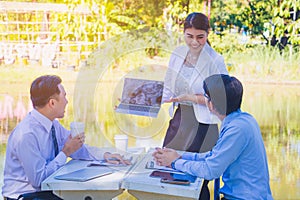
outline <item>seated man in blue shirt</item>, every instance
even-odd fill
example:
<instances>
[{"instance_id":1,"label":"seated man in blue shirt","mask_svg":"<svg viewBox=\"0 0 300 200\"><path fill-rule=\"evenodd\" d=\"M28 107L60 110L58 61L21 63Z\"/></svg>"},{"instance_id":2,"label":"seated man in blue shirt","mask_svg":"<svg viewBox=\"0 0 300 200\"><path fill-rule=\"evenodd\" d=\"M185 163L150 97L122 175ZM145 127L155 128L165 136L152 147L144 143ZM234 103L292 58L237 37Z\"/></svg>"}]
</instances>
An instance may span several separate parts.
<instances>
[{"instance_id":1,"label":"seated man in blue shirt","mask_svg":"<svg viewBox=\"0 0 300 200\"><path fill-rule=\"evenodd\" d=\"M204 80L204 84L203 88L206 99L206 104L210 111L216 115L222 122L220 130L219 138L215 146L211 151L204 153L190 153L186 152L181 155L172 149L165 149L157 148L153 155L158 165L167 166L209 180L215 179L221 176L224 186L220 189L220 193L223 194L223 199L243 199L247 200L252 199L261 199L268 200L273 199L270 188L268 166L266 153L259 126L256 121L251 115L240 110L240 106L242 101L243 89L241 82L234 77L226 75L212 75Z\"/></svg>"},{"instance_id":2,"label":"seated man in blue shirt","mask_svg":"<svg viewBox=\"0 0 300 200\"><path fill-rule=\"evenodd\" d=\"M50 191L45 192L41 191L41 183L44 180L66 163L67 157L90 160L99 159L104 159L112 163L120 162L124 164L131 164L127 160L123 160L121 154L112 154L108 152L101 152L100 155L91 155L87 145L84 145L84 132L74 137L71 136L70 131L66 130L55 118L64 118L65 109L68 102L66 98L66 93L61 83L62 81L60 77L56 76L45 75L38 78L31 83L30 94L31 99L34 108L17 126L10 135L8 140L6 152L6 158L4 172L4 185L2 189L2 194L7 200L11 200L20 198L24 200L38 199L39 200L59 200L60 198L55 195Z\"/></svg>"}]
</instances>

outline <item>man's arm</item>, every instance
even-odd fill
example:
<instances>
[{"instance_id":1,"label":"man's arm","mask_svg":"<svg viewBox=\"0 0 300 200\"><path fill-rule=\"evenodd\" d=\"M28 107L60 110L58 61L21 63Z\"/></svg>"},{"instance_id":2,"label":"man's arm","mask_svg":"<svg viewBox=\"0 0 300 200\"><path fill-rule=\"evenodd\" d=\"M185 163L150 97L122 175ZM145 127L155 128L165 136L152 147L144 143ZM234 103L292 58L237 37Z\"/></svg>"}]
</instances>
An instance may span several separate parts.
<instances>
[{"instance_id":1,"label":"man's arm","mask_svg":"<svg viewBox=\"0 0 300 200\"><path fill-rule=\"evenodd\" d=\"M152 154L158 165L167 166L174 168L175 168L174 163L175 165L175 161L180 160L178 159L193 161L197 161L204 160L204 159L208 153L197 153L185 152L181 155L175 150L174 149L166 148L160 149L162 148L156 148L156 151ZM172 165L173 163L173 167Z\"/></svg>"},{"instance_id":2,"label":"man's arm","mask_svg":"<svg viewBox=\"0 0 300 200\"><path fill-rule=\"evenodd\" d=\"M212 150L212 151L207 154L203 157L199 159L194 159L194 161L185 160L181 159L177 160L174 165L176 169L180 170L199 177L204 178L208 180L214 179L220 177L226 169L240 154L245 147L246 139L242 133L242 130L235 128L230 129L226 130L226 134L225 132L218 141L216 145Z\"/></svg>"}]
</instances>

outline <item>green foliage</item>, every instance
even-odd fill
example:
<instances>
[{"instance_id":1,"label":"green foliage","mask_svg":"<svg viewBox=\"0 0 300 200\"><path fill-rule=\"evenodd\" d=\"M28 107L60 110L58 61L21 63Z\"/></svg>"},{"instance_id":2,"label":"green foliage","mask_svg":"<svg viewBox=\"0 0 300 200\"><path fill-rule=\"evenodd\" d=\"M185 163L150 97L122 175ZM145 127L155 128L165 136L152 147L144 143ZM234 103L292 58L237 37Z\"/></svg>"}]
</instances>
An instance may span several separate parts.
<instances>
[{"instance_id":1,"label":"green foliage","mask_svg":"<svg viewBox=\"0 0 300 200\"><path fill-rule=\"evenodd\" d=\"M217 0L213 2L212 21L211 19L212 28L221 31L225 29L230 28L234 25L240 28L243 26L249 28L249 32L253 35L260 35L267 42L265 43L270 43L271 39L274 34L279 38L284 36L288 34L290 43L296 45L300 44L299 38L300 30L299 20L294 17L297 12L299 17L300 9L300 2L292 0L282 0L284 1L270 0L264 1L250 0L244 1L230 0L220 1L222 0Z\"/></svg>"},{"instance_id":2,"label":"green foliage","mask_svg":"<svg viewBox=\"0 0 300 200\"><path fill-rule=\"evenodd\" d=\"M133 31L118 35L103 43L99 47L95 52L93 52L89 58L89 66L94 67L105 67L111 65L111 61L115 61L116 67L120 67L124 70L128 69L133 66L138 66L144 65L144 61L148 57L152 58L155 56L160 56L164 57L165 53L170 53L176 46L176 38L175 40L163 30L150 27L144 27L146 28ZM124 56L130 55L132 53L138 54L138 56L134 56L129 58L127 57L126 65L118 66L118 63L122 60Z\"/></svg>"},{"instance_id":3,"label":"green foliage","mask_svg":"<svg viewBox=\"0 0 300 200\"><path fill-rule=\"evenodd\" d=\"M297 46L288 45L286 48L281 51L277 48L267 45L262 45L264 40L259 40L258 36L252 38L248 37L248 42L246 43L243 42L243 36L239 34L233 34L225 31L221 38L221 36L213 33L209 34L209 40L213 48L218 52L224 56L229 72L247 76L255 75L261 78L267 78L272 75L274 82L277 78L278 81L287 80L299 80L300 70L300 65L299 67L300 59L300 48Z\"/></svg>"},{"instance_id":4,"label":"green foliage","mask_svg":"<svg viewBox=\"0 0 300 200\"><path fill-rule=\"evenodd\" d=\"M188 13L196 11L202 12L203 3L208 1L186 0L169 0L165 1L151 0L136 1L110 0L55 0L47 2L64 3L68 5L70 11L66 13L50 13L49 18L50 22L57 24L48 26L53 34L52 41L60 40L74 42L82 41L93 43L88 50L93 50L97 45L96 41L104 41L119 34L133 30L142 29L146 27L152 27L180 33L182 32L182 23ZM254 37L258 35L269 43L274 33L278 39L285 35L289 37L289 42L294 45L300 45L300 39L299 34L300 29L299 20L291 19L291 11L299 13L300 2L293 0L285 0L281 1L273 0L262 1L254 0L212 0L211 17L211 26L213 30L220 33L219 36L224 37L232 31L240 32L242 28ZM4 13L0 13L0 20L9 22L17 20L27 22L42 22L44 16L43 12L35 14L31 13L10 13L6 16ZM31 40L35 41L37 36L33 36L29 34L11 34L7 35L2 35L1 40ZM233 41L234 48L229 48L223 43L217 44L216 49L221 52L242 51L248 46L237 44ZM41 26L33 23L29 24L21 24L19 27L20 31L29 32L37 32L42 30ZM84 16L73 12L79 6L86 6L90 13ZM15 31L17 26L13 24L6 25L0 24L0 31ZM153 44L153 48L156 49L159 45L154 43L156 35L150 37ZM150 48L149 53L152 56L157 51ZM234 37L230 40L237 40Z\"/></svg>"},{"instance_id":5,"label":"green foliage","mask_svg":"<svg viewBox=\"0 0 300 200\"><path fill-rule=\"evenodd\" d=\"M88 37L89 41L95 40L91 35L96 35L100 33L102 39L106 39L123 31L140 28L143 26L162 28L166 27L166 22L170 23L173 29L180 25L188 13L195 11L202 12L202 3L205 1L189 0L170 0L164 1L154 0L132 1L114 0L110 1L106 0L54 0L50 1L40 1L38 2L63 3L68 5L71 12L78 6L82 4L87 5L92 14L86 17L91 19L84 24L78 16L74 16L73 12L50 14L53 15L63 15L63 17L59 16L53 16L62 20L63 25L59 25L59 31L60 39L80 40L87 39L83 37ZM291 12L299 12L300 1L286 0L281 1L273 0L262 1L254 0L212 0L211 21L212 27L215 28L214 25L222 25L224 29L230 28L234 26L241 28L243 25L249 28L252 34L259 34L269 40L268 36L264 36L261 34L267 30L272 34L274 27L270 26L265 27L269 22L275 26L275 33L277 37L282 37L286 31L289 33L291 44L299 44L299 20L291 20ZM21 14L9 16L11 22L17 16L22 21L33 21L35 15ZM20 29L27 30L33 30L36 28L29 26L24 26ZM1 30L5 27L1 26Z\"/></svg>"},{"instance_id":6,"label":"green foliage","mask_svg":"<svg viewBox=\"0 0 300 200\"><path fill-rule=\"evenodd\" d=\"M209 35L209 41L211 42L211 46L218 52L221 54L225 54L230 57L231 55L236 53L238 54L245 51L246 47L250 47L240 43L240 38L239 40L240 35L238 34L231 34L225 31L221 38L220 35L214 34L213 33Z\"/></svg>"},{"instance_id":7,"label":"green foliage","mask_svg":"<svg viewBox=\"0 0 300 200\"><path fill-rule=\"evenodd\" d=\"M299 45L300 43L300 36L299 38L300 32L300 3L299 1L291 0L284 0L280 5L280 6L275 8L273 13L273 17L275 28L275 33L277 37L288 36L289 36L289 42L292 44ZM298 15L298 19L296 19L296 15Z\"/></svg>"}]
</instances>

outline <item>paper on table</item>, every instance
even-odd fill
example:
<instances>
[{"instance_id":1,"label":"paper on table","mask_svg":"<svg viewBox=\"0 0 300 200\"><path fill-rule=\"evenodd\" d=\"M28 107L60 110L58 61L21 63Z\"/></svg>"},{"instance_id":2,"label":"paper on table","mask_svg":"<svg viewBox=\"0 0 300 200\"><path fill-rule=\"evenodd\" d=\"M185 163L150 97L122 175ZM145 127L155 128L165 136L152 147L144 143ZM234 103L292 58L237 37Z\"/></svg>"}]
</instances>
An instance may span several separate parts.
<instances>
[{"instance_id":1,"label":"paper on table","mask_svg":"<svg viewBox=\"0 0 300 200\"><path fill-rule=\"evenodd\" d=\"M99 160L97 161L93 161L91 162L87 165L88 167L93 166L108 166L117 167L121 167L128 166L128 165L120 163L121 164L116 164L108 163L107 161L103 160ZM131 161L131 165L132 164L134 163L132 155L130 158L126 159L127 160Z\"/></svg>"}]
</instances>

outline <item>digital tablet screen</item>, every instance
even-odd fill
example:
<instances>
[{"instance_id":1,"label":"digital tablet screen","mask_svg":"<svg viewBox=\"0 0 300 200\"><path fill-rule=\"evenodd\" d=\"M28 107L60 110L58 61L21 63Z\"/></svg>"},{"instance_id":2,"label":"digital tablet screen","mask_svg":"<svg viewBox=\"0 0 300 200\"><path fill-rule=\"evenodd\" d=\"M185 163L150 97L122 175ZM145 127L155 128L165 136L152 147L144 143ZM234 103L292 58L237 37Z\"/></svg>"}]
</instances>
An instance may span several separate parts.
<instances>
[{"instance_id":1,"label":"digital tablet screen","mask_svg":"<svg viewBox=\"0 0 300 200\"><path fill-rule=\"evenodd\" d=\"M93 167L86 167L88 168L79 169L79 170L64 174L56 176L55 175L55 179L73 181L78 181L83 182L81 181L86 181L103 176L113 173L113 170L110 169L105 167L91 168Z\"/></svg>"}]
</instances>

